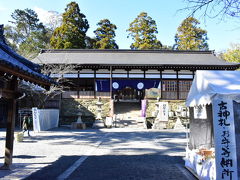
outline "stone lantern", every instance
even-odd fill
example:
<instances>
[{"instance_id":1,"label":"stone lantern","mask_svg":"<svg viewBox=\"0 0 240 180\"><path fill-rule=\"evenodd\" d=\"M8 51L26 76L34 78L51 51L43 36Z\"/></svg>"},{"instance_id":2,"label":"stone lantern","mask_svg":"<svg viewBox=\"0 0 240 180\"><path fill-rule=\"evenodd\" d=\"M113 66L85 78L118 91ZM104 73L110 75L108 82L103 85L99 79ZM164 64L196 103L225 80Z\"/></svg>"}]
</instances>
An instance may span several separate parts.
<instances>
[{"instance_id":1,"label":"stone lantern","mask_svg":"<svg viewBox=\"0 0 240 180\"><path fill-rule=\"evenodd\" d=\"M102 98L98 97L98 100L96 104L97 107L96 112L97 110L97 115L96 119L99 120L103 119L102 118L102 108L103 102L102 104L101 99Z\"/></svg>"},{"instance_id":2,"label":"stone lantern","mask_svg":"<svg viewBox=\"0 0 240 180\"><path fill-rule=\"evenodd\" d=\"M77 114L78 117L76 122L73 122L71 126L72 129L86 129L86 124L82 122L81 116L83 115L83 114L81 110L81 105L78 105L78 110L79 110Z\"/></svg>"}]
</instances>

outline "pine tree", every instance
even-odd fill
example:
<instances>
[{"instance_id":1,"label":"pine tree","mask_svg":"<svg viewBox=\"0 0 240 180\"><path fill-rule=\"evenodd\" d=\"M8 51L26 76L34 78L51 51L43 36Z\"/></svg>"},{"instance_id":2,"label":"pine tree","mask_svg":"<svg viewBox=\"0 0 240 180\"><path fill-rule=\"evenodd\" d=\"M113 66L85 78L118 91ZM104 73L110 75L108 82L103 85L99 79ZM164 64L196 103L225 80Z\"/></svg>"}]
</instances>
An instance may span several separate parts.
<instances>
[{"instance_id":1,"label":"pine tree","mask_svg":"<svg viewBox=\"0 0 240 180\"><path fill-rule=\"evenodd\" d=\"M208 41L207 35L207 31L202 29L198 26L200 23L198 20L192 17L189 17L185 19L178 28L175 37L175 43L174 48L178 50L208 50L208 46L207 39Z\"/></svg>"},{"instance_id":2,"label":"pine tree","mask_svg":"<svg viewBox=\"0 0 240 180\"><path fill-rule=\"evenodd\" d=\"M130 48L133 49L160 49L162 46L161 42L158 40L157 39L156 34L158 33L156 23L150 16L148 16L146 12L143 12L138 15L138 16L134 21L130 23L129 29L126 30L129 32L128 38L130 35L134 41L131 45Z\"/></svg>"},{"instance_id":3,"label":"pine tree","mask_svg":"<svg viewBox=\"0 0 240 180\"><path fill-rule=\"evenodd\" d=\"M118 49L118 46L115 41L114 38L116 36L115 34L115 30L117 29L116 25L111 23L108 19L102 19L104 20L100 20L100 21L97 25L99 26L94 32L96 36L96 39L95 48L100 49Z\"/></svg>"},{"instance_id":4,"label":"pine tree","mask_svg":"<svg viewBox=\"0 0 240 180\"><path fill-rule=\"evenodd\" d=\"M20 54L30 59L35 58L33 57L37 56L41 49L48 48L49 48L49 43L50 35L48 30L43 24L39 22L38 16L36 12L30 9L20 10L21 9L17 9L11 15L12 19L11 24L12 22L12 26L8 25L5 28L5 36L7 40L7 43L11 46Z\"/></svg>"},{"instance_id":5,"label":"pine tree","mask_svg":"<svg viewBox=\"0 0 240 180\"><path fill-rule=\"evenodd\" d=\"M89 25L85 15L81 13L80 14L80 9L77 3L76 2L72 2L68 4L62 16L62 24L60 27L56 28L50 40L50 42L51 46L55 49L61 49L80 48L86 48L85 37L86 39L86 33L89 27Z\"/></svg>"}]
</instances>

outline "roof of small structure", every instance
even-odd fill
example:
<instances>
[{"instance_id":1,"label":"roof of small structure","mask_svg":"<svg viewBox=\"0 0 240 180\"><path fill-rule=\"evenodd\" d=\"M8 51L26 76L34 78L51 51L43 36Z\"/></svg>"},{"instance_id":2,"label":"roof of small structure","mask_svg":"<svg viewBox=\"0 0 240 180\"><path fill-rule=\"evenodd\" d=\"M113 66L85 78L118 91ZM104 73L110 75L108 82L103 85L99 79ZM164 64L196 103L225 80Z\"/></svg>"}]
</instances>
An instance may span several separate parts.
<instances>
[{"instance_id":1,"label":"roof of small structure","mask_svg":"<svg viewBox=\"0 0 240 180\"><path fill-rule=\"evenodd\" d=\"M216 95L224 95L230 97L230 96L235 98L233 99L236 100L240 98L240 71L207 71L199 70L201 71L196 71L196 73L190 90L188 96L186 100L186 105L189 106L194 106L210 104L212 102L212 98Z\"/></svg>"},{"instance_id":2,"label":"roof of small structure","mask_svg":"<svg viewBox=\"0 0 240 180\"><path fill-rule=\"evenodd\" d=\"M20 78L33 83L40 84L46 86L51 85L49 84L53 81L49 77L40 73L40 66L32 62L21 56L11 49L6 43L3 34L3 25L0 25L0 71L12 75L14 75Z\"/></svg>"},{"instance_id":3,"label":"roof of small structure","mask_svg":"<svg viewBox=\"0 0 240 180\"><path fill-rule=\"evenodd\" d=\"M227 62L218 58L214 55L213 51L187 51L165 50L99 50L93 49L89 50L83 49L70 49L66 50L43 50L34 60L34 62L42 64L68 64L91 65L98 65L102 66L106 65L119 66L170 66L174 67L179 66L211 66L215 67L217 66L228 67L234 69L238 68L239 64Z\"/></svg>"}]
</instances>

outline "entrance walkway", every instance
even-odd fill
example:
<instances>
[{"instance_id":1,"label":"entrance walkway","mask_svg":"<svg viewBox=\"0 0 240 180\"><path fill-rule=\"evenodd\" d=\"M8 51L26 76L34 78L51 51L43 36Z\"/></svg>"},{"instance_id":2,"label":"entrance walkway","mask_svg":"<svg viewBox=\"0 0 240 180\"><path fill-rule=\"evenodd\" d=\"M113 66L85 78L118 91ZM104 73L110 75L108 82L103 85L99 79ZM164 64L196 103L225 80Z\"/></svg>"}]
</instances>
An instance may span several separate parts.
<instances>
[{"instance_id":1,"label":"entrance walkway","mask_svg":"<svg viewBox=\"0 0 240 180\"><path fill-rule=\"evenodd\" d=\"M114 105L114 114L116 114L117 125L118 123L120 127L126 127L130 128L131 127L136 128L140 127L143 128L144 126L141 120L140 119L141 116L141 106L140 102L136 101L127 101L123 102L115 102ZM139 123L139 119L140 121Z\"/></svg>"},{"instance_id":2,"label":"entrance walkway","mask_svg":"<svg viewBox=\"0 0 240 180\"><path fill-rule=\"evenodd\" d=\"M41 133L33 134L33 136L20 143L15 142L14 151L14 163L12 171L0 171L0 178L5 179L65 179L88 180L129 180L143 180L147 179L152 180L180 180L195 179L183 168L184 163L183 159L185 154L184 151L186 141L184 132L178 131L166 131L127 129L116 128L114 129L91 130L72 131L67 129L58 129ZM4 145L4 140L1 137L0 144L2 148ZM0 163L3 163L3 158L1 155ZM4 134L0 132L2 137Z\"/></svg>"}]
</instances>

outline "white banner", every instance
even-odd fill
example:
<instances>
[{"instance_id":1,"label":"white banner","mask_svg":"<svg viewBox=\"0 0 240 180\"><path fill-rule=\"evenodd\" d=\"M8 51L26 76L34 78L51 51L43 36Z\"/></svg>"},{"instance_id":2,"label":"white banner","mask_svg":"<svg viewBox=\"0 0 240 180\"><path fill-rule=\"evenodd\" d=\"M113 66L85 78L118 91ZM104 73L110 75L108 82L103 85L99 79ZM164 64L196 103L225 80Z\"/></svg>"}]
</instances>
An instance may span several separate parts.
<instances>
[{"instance_id":1,"label":"white banner","mask_svg":"<svg viewBox=\"0 0 240 180\"><path fill-rule=\"evenodd\" d=\"M235 133L234 115L233 108L233 101L230 99L219 99L215 98L213 101L213 116L214 130L215 146L215 150L216 172L216 179L219 180L238 180L237 167L236 144Z\"/></svg>"},{"instance_id":2,"label":"white banner","mask_svg":"<svg viewBox=\"0 0 240 180\"><path fill-rule=\"evenodd\" d=\"M33 109L32 107L32 111L33 125L33 131L38 132L40 131L40 127L39 116L39 112L37 108L35 106Z\"/></svg>"}]
</instances>

